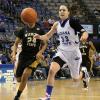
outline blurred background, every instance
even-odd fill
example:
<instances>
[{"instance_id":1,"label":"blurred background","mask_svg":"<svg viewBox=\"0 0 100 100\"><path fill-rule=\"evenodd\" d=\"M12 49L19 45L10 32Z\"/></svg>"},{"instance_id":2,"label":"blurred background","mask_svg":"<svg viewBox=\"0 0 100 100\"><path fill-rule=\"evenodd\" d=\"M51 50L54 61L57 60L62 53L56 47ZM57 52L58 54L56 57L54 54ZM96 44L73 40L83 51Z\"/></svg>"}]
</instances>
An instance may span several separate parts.
<instances>
[{"instance_id":1,"label":"blurred background","mask_svg":"<svg viewBox=\"0 0 100 100\"><path fill-rule=\"evenodd\" d=\"M11 48L14 42L15 38L14 31L18 28L22 27L23 25L20 19L20 14L22 9L27 7L31 7L35 8L38 13L38 21L41 26L45 31L46 32L49 30L53 23L59 19L58 14L58 9L61 4L65 4L69 6L67 7L70 7L71 13L71 15L79 19L82 25L87 31L89 34L89 41L90 39L93 43L96 49L96 53L94 54L95 58L93 66L93 70L94 76L92 77L99 77L100 75L100 0L0 0L0 71L1 79L3 78L5 82L5 79L2 73L10 73L12 76L13 78L13 71L9 72L5 71L5 68L7 71L7 68L11 68L12 71L13 69L13 64L11 60ZM47 76L49 68L49 65L52 58L56 51L56 48L58 44L57 36L55 33L55 36L51 38L51 39L48 43L48 47L44 55L45 55L45 61L42 62L39 66L35 74L36 75L32 74L32 78L36 79L45 79ZM65 72L62 68L62 70L56 77L58 78L63 77L67 78L70 77L70 73L68 68L66 66L66 68ZM9 66L11 67L8 67Z\"/></svg>"}]
</instances>

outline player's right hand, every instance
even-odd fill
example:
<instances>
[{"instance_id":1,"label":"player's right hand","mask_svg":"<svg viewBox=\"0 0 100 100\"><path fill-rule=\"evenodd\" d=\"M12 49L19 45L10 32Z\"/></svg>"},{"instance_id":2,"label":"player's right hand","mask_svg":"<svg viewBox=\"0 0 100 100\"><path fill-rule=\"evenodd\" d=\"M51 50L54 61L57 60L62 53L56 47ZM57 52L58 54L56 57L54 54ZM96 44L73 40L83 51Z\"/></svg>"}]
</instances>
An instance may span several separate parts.
<instances>
[{"instance_id":1,"label":"player's right hand","mask_svg":"<svg viewBox=\"0 0 100 100\"><path fill-rule=\"evenodd\" d=\"M40 39L41 36L39 34L35 34L33 37L33 38Z\"/></svg>"}]
</instances>

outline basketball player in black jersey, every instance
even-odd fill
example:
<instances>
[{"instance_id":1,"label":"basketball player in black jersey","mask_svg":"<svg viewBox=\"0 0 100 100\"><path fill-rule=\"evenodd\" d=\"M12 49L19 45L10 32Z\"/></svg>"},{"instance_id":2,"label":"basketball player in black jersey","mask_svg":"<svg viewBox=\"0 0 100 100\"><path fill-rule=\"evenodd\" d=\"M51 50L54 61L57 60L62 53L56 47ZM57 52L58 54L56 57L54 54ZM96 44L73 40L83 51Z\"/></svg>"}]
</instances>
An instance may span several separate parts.
<instances>
[{"instance_id":1,"label":"basketball player in black jersey","mask_svg":"<svg viewBox=\"0 0 100 100\"><path fill-rule=\"evenodd\" d=\"M83 70L84 70L84 69L88 71L87 75L89 76L91 72L92 74L92 68L93 64L92 66L92 60L91 62L92 58L91 60L90 57L94 58L91 56L94 56L90 54L90 50L92 50L95 54L96 52L96 50L92 42L93 41L82 41L80 44L80 49L82 56L82 62L81 66ZM83 79L84 87L85 88L87 88L87 85L85 81Z\"/></svg>"},{"instance_id":2,"label":"basketball player in black jersey","mask_svg":"<svg viewBox=\"0 0 100 100\"><path fill-rule=\"evenodd\" d=\"M21 42L22 44L22 50L20 54L19 53L18 67L17 65L16 75L17 81L21 83L20 84L16 95L14 99L15 100L19 100L20 96L24 89L28 80L28 79L32 72L35 67L36 69L36 67L40 62L43 57L43 55L42 55L45 50L47 46L47 42L46 41L42 41L38 39L33 38L33 37L36 33L40 35L43 35L44 33L43 31L37 23L27 23L29 24L24 23L28 26L26 26L20 29L15 32L16 38L14 45L14 50L13 48L12 56L13 60L15 60L17 47L18 47L18 43Z\"/></svg>"}]
</instances>

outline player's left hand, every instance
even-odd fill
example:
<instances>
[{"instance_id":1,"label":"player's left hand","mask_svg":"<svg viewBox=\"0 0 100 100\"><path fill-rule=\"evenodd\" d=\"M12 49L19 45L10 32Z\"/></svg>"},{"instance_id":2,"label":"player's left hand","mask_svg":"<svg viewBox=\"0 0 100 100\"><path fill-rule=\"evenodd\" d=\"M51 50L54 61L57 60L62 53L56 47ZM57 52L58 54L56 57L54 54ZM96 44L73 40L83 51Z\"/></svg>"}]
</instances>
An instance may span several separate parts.
<instances>
[{"instance_id":1,"label":"player's left hand","mask_svg":"<svg viewBox=\"0 0 100 100\"><path fill-rule=\"evenodd\" d=\"M86 32L84 32L81 37L80 40L81 41L86 41L88 37L88 33Z\"/></svg>"}]
</instances>

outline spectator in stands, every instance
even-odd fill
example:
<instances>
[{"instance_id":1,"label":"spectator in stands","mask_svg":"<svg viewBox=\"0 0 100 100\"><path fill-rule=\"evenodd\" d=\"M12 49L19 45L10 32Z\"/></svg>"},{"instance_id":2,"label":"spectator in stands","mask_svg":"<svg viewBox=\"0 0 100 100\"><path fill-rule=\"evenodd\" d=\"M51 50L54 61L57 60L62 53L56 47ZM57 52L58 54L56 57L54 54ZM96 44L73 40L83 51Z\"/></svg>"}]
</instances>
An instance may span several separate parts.
<instances>
[{"instance_id":1,"label":"spectator in stands","mask_svg":"<svg viewBox=\"0 0 100 100\"><path fill-rule=\"evenodd\" d=\"M43 21L43 27L47 30L51 29L50 28L49 22L48 22L47 18L44 18Z\"/></svg>"},{"instance_id":2,"label":"spectator in stands","mask_svg":"<svg viewBox=\"0 0 100 100\"><path fill-rule=\"evenodd\" d=\"M2 49L2 43L0 43L0 52ZM1 42L1 41L0 40L0 42Z\"/></svg>"},{"instance_id":3,"label":"spectator in stands","mask_svg":"<svg viewBox=\"0 0 100 100\"><path fill-rule=\"evenodd\" d=\"M0 64L2 64L2 51L0 49Z\"/></svg>"},{"instance_id":4,"label":"spectator in stands","mask_svg":"<svg viewBox=\"0 0 100 100\"><path fill-rule=\"evenodd\" d=\"M4 32L6 32L5 28L5 24L2 20L0 23L0 32L6 33Z\"/></svg>"},{"instance_id":5,"label":"spectator in stands","mask_svg":"<svg viewBox=\"0 0 100 100\"><path fill-rule=\"evenodd\" d=\"M99 10L96 8L93 10L95 15L97 16L100 15L100 10Z\"/></svg>"},{"instance_id":6,"label":"spectator in stands","mask_svg":"<svg viewBox=\"0 0 100 100\"><path fill-rule=\"evenodd\" d=\"M51 27L54 23L55 21L53 17L51 16L48 20L48 22L50 26L50 29Z\"/></svg>"},{"instance_id":7,"label":"spectator in stands","mask_svg":"<svg viewBox=\"0 0 100 100\"><path fill-rule=\"evenodd\" d=\"M7 57L5 53L4 53L2 54L1 55L1 63L3 64L7 64L8 62L8 61Z\"/></svg>"}]
</instances>

